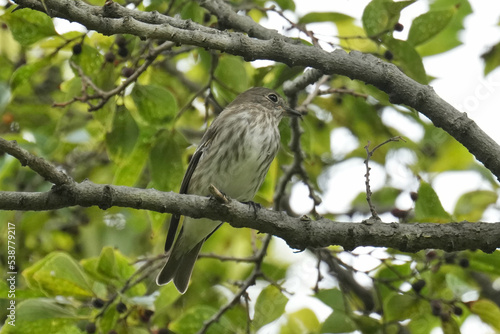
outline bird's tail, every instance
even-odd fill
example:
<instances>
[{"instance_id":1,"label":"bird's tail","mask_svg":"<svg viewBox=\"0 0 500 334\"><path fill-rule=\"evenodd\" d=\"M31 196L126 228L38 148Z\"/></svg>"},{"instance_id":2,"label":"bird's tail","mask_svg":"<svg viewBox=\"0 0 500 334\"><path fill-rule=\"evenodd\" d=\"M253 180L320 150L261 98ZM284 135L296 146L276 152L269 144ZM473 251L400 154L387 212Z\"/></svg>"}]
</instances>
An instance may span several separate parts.
<instances>
[{"instance_id":1,"label":"bird's tail","mask_svg":"<svg viewBox=\"0 0 500 334\"><path fill-rule=\"evenodd\" d=\"M163 285L173 280L179 292L183 293L186 291L193 269L194 265L204 241L217 229L220 223L207 219L197 219L185 218L183 224L182 228L170 252L171 252L166 264L160 272L157 278L157 285Z\"/></svg>"},{"instance_id":2,"label":"bird's tail","mask_svg":"<svg viewBox=\"0 0 500 334\"><path fill-rule=\"evenodd\" d=\"M197 258L204 241L202 240L186 253L178 254L181 252L175 250L181 249L174 246L172 252L165 265L160 272L156 280L158 285L163 285L173 280L177 289L180 293L184 293L187 289L188 284Z\"/></svg>"}]
</instances>

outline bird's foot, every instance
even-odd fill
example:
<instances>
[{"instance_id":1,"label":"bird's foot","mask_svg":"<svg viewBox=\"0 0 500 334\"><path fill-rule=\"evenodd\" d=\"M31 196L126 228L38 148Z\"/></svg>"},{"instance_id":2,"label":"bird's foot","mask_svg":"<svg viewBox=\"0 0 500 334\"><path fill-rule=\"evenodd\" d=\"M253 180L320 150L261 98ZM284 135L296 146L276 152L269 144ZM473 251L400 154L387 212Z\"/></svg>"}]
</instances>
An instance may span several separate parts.
<instances>
[{"instance_id":1,"label":"bird's foot","mask_svg":"<svg viewBox=\"0 0 500 334\"><path fill-rule=\"evenodd\" d=\"M254 214L256 215L258 210L262 209L262 205L260 203L252 202L254 201L250 201L246 202L242 202L242 203L247 205L253 209L254 210Z\"/></svg>"}]
</instances>

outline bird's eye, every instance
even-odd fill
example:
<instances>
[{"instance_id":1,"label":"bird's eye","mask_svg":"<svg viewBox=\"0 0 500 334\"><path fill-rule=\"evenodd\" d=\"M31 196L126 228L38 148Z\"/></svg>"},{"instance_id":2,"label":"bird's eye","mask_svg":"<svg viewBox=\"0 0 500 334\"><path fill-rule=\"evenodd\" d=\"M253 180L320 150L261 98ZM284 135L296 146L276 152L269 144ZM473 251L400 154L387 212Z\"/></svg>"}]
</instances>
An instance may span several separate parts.
<instances>
[{"instance_id":1,"label":"bird's eye","mask_svg":"<svg viewBox=\"0 0 500 334\"><path fill-rule=\"evenodd\" d=\"M273 102L277 102L278 100L278 96L276 94L272 93L268 95L268 98Z\"/></svg>"}]
</instances>

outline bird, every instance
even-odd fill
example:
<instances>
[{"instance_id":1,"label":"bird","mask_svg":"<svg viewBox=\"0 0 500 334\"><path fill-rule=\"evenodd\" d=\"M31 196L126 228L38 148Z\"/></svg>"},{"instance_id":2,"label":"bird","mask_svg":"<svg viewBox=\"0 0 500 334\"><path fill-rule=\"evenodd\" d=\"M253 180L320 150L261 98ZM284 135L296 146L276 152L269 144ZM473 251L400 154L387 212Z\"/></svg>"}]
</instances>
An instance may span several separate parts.
<instances>
[{"instance_id":1,"label":"bird","mask_svg":"<svg viewBox=\"0 0 500 334\"><path fill-rule=\"evenodd\" d=\"M213 185L228 197L243 202L250 202L262 184L270 166L280 147L279 123L284 116L301 117L301 113L289 107L282 97L274 90L263 87L255 87L247 90L236 97L215 119L207 129L189 163L180 188L180 194L193 194L210 196L209 186ZM173 214L171 218L165 244L165 252L169 254L166 263L158 275L156 281L158 285L164 285L172 281L179 292L184 294L187 289L196 259L204 242L222 223L205 218L199 219L185 217L179 234L176 236L181 216Z\"/></svg>"}]
</instances>

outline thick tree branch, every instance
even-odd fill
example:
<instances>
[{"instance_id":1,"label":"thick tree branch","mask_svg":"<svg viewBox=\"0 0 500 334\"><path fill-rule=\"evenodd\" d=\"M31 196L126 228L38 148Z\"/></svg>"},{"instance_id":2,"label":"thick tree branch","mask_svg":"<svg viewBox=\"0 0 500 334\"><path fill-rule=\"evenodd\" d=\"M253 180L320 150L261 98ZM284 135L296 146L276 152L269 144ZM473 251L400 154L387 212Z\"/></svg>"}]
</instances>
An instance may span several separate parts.
<instances>
[{"instance_id":1,"label":"thick tree branch","mask_svg":"<svg viewBox=\"0 0 500 334\"><path fill-rule=\"evenodd\" d=\"M110 1L102 7L89 5L78 0L16 0L20 6L46 12L50 15L81 23L89 29L108 35L128 33L144 38L151 38L198 46L209 49L215 49L243 57L247 60L266 59L278 61L291 66L312 67L319 70L324 74L340 74L375 86L388 94L392 103L403 104L414 108L432 120L435 126L441 127L461 143L500 180L500 146L491 138L473 121L438 96L430 86L420 84L405 75L394 65L383 61L373 56L354 51L348 54L340 49L330 53L312 46L289 43L283 38L274 38L267 40L252 38L240 33L224 32L199 25L192 22L169 18L154 12L146 13L124 8Z\"/></svg>"},{"instance_id":2,"label":"thick tree branch","mask_svg":"<svg viewBox=\"0 0 500 334\"><path fill-rule=\"evenodd\" d=\"M163 192L153 189L141 189L122 186L96 184L86 180L80 183L74 182L71 178L43 159L32 155L12 142L0 138L0 152L11 154L22 162L56 185L48 192L0 192L0 210L37 211L58 209L73 206L80 206L84 207L97 206L102 209L107 209L113 206L130 208L183 215L195 218L205 217L215 220L225 221L238 228L246 227L277 236L285 240L290 247L303 250L308 247L324 247L332 245L342 245L347 251L359 246L375 246L388 247L408 252L414 252L425 249L436 248L452 251L471 249L479 249L490 253L500 246L500 224L480 223L458 223L440 224L424 223L420 224L378 223L354 223L336 222L323 218L316 220L291 217L282 212L260 209L232 200L227 204L223 204L215 199L192 195L182 195L171 192Z\"/></svg>"},{"instance_id":3,"label":"thick tree branch","mask_svg":"<svg viewBox=\"0 0 500 334\"><path fill-rule=\"evenodd\" d=\"M195 218L205 217L215 220L225 221L237 228L248 227L283 238L292 248L303 250L307 247L324 247L337 244L348 250L361 246L373 246L388 247L411 253L430 248L443 249L447 251L456 251L468 249L479 249L490 253L500 246L500 224L482 223L452 223L444 224L422 223L409 224L389 223L376 223L368 224L362 223L336 222L323 218L316 221L287 216L284 212L279 212L263 209L254 209L245 204L232 200L227 204L222 204L213 199L194 195L182 195L172 192L163 192L153 189L142 189L120 186L97 184L87 181L71 185L55 187L50 192L0 192L0 210L38 211L43 210L53 210L73 206L91 207L96 206L105 209L115 206L183 215Z\"/></svg>"}]
</instances>

